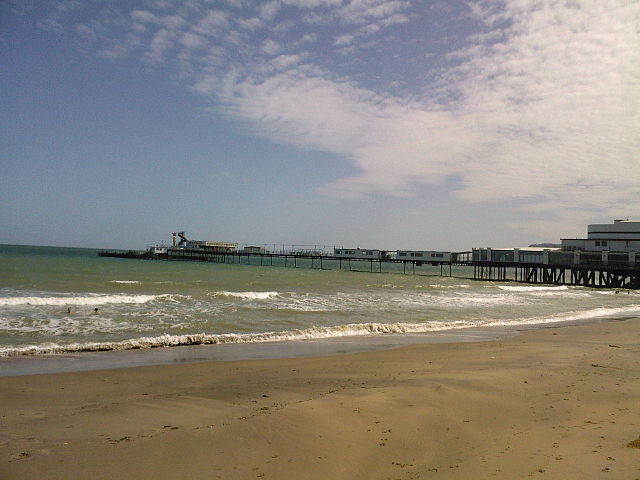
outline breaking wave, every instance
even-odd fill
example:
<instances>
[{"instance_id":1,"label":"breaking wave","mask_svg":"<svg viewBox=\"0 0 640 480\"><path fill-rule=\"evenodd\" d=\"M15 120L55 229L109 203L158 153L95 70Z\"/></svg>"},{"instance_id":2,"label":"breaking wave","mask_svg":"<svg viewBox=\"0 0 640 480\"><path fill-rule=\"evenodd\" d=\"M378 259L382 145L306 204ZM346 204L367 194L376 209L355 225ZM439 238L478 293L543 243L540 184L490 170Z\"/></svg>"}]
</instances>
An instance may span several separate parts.
<instances>
[{"instance_id":1,"label":"breaking wave","mask_svg":"<svg viewBox=\"0 0 640 480\"><path fill-rule=\"evenodd\" d=\"M152 337L144 337L116 342L98 342L76 343L66 345L54 344L31 345L27 346L0 349L0 356L19 356L23 355L65 353L100 351L136 349L193 345L278 342L287 341L322 339L350 336L359 336L373 334L396 334L419 333L470 326L465 322L455 322L451 324L446 324L434 322L416 324L408 323L387 324L377 323L352 324L329 327L313 327L280 332L273 332L238 334L211 334L163 335Z\"/></svg>"},{"instance_id":2,"label":"breaking wave","mask_svg":"<svg viewBox=\"0 0 640 480\"><path fill-rule=\"evenodd\" d=\"M549 291L556 291L567 290L570 288L566 285L552 286L512 286L498 285L498 288L502 290L516 292L526 292Z\"/></svg>"},{"instance_id":3,"label":"breaking wave","mask_svg":"<svg viewBox=\"0 0 640 480\"><path fill-rule=\"evenodd\" d=\"M421 323L362 323L323 327L313 327L280 332L211 334L204 333L179 335L166 334L157 336L143 337L113 342L92 342L64 344L49 343L37 345L17 346L8 346L0 349L0 357L10 357L33 355L138 349L195 345L277 342L326 339L351 336L361 336L375 334L418 334L448 330L456 330L473 327L512 326L556 323L633 314L640 314L640 303L625 307L611 308L599 308L583 311L577 311L543 317L533 317L522 319L499 320L493 319L466 321L443 322L433 321Z\"/></svg>"},{"instance_id":4,"label":"breaking wave","mask_svg":"<svg viewBox=\"0 0 640 480\"><path fill-rule=\"evenodd\" d=\"M243 299L256 300L262 300L272 298L278 296L278 292L271 291L263 292L254 292L250 291L246 292L239 292L221 291L216 293L215 291L214 296L227 297L231 297Z\"/></svg>"},{"instance_id":5,"label":"breaking wave","mask_svg":"<svg viewBox=\"0 0 640 480\"><path fill-rule=\"evenodd\" d=\"M0 298L0 306L12 306L27 305L50 306L86 305L121 304L140 304L150 302L157 299L164 298L169 298L172 296L167 294L157 295L126 295L122 294L112 295L91 294L79 296L20 296Z\"/></svg>"}]
</instances>

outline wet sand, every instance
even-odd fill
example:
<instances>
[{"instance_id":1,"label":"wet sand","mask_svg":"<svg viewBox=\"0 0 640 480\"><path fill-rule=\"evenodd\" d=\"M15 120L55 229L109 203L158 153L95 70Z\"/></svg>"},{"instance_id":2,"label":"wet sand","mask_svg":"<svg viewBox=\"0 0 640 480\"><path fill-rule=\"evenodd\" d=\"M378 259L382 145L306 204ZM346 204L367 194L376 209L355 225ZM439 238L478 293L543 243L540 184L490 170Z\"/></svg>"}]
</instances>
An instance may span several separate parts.
<instances>
[{"instance_id":1,"label":"wet sand","mask_svg":"<svg viewBox=\"0 0 640 480\"><path fill-rule=\"evenodd\" d=\"M0 378L0 479L217 479L462 479L523 478L640 479L640 439L640 318L622 321L529 331L516 337L489 342L412 345L400 348L312 358L271 359L167 365Z\"/></svg>"}]
</instances>

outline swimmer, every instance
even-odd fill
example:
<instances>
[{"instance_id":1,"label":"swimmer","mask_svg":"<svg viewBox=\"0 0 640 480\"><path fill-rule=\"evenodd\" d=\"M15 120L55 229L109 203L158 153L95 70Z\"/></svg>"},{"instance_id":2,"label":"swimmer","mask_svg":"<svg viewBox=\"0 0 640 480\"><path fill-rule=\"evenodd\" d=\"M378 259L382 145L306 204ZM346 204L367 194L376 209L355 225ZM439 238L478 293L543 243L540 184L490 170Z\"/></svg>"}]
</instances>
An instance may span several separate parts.
<instances>
[{"instance_id":1,"label":"swimmer","mask_svg":"<svg viewBox=\"0 0 640 480\"><path fill-rule=\"evenodd\" d=\"M67 312L67 314L71 314L72 312L70 307L68 307Z\"/></svg>"},{"instance_id":2,"label":"swimmer","mask_svg":"<svg viewBox=\"0 0 640 480\"><path fill-rule=\"evenodd\" d=\"M95 308L94 309L94 313L98 313L99 311L97 307Z\"/></svg>"}]
</instances>

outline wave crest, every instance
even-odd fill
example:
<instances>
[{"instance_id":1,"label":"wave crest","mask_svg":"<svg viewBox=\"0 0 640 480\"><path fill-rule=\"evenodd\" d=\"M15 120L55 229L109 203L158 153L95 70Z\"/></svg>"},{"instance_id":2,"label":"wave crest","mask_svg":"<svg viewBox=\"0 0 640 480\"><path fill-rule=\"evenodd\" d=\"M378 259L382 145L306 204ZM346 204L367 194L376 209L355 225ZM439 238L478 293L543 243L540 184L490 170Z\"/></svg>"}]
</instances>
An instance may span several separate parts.
<instances>
[{"instance_id":1,"label":"wave crest","mask_svg":"<svg viewBox=\"0 0 640 480\"><path fill-rule=\"evenodd\" d=\"M8 346L0 349L0 357L14 357L19 356L118 350L141 349L163 347L243 343L257 343L314 340L375 334L417 334L474 327L511 326L545 324L610 317L621 315L638 315L640 311L640 303L623 307L608 308L604 307L583 311L576 311L545 317L535 317L513 320L487 320L443 322L433 321L421 323L368 323L298 329L288 331L238 334L209 334L205 333L178 335L167 334L151 337L144 337L114 342L96 342L76 343L64 345L51 343L38 345L16 346Z\"/></svg>"},{"instance_id":2,"label":"wave crest","mask_svg":"<svg viewBox=\"0 0 640 480\"><path fill-rule=\"evenodd\" d=\"M107 295L93 294L95 295L77 296L50 296L46 297L32 296L21 296L0 298L0 306L13 306L26 305L49 306L86 305L119 304L140 304L149 302L157 299L171 297L167 294L157 295Z\"/></svg>"},{"instance_id":3,"label":"wave crest","mask_svg":"<svg viewBox=\"0 0 640 480\"><path fill-rule=\"evenodd\" d=\"M510 286L498 285L498 288L502 290L516 292L526 292L549 291L556 291L567 290L570 288L566 285L552 286Z\"/></svg>"},{"instance_id":4,"label":"wave crest","mask_svg":"<svg viewBox=\"0 0 640 480\"><path fill-rule=\"evenodd\" d=\"M214 296L229 297L244 299L253 300L262 300L271 298L279 296L278 292L273 291L263 292L255 292L251 291L243 292L239 292L222 291L214 293Z\"/></svg>"},{"instance_id":5,"label":"wave crest","mask_svg":"<svg viewBox=\"0 0 640 480\"><path fill-rule=\"evenodd\" d=\"M421 333L469 326L464 322L458 322L447 324L433 322L417 324L403 323L388 324L378 323L351 324L328 327L313 327L280 332L273 332L238 334L201 334L171 335L167 334L153 337L144 337L115 342L98 342L76 343L64 345L54 344L30 345L26 346L0 349L0 356L9 357L26 355L87 352L100 351L139 349L195 345L231 344L236 343L256 343L312 340L374 334L394 334Z\"/></svg>"}]
</instances>

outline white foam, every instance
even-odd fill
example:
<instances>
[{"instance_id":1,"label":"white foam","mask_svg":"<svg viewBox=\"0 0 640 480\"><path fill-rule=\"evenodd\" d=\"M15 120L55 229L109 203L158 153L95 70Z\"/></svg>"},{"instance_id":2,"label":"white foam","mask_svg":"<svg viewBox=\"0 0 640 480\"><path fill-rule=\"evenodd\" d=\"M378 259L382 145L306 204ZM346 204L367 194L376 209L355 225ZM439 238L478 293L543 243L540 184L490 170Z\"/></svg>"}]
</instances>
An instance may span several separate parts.
<instances>
[{"instance_id":1,"label":"white foam","mask_svg":"<svg viewBox=\"0 0 640 480\"><path fill-rule=\"evenodd\" d=\"M445 322L432 321L421 323L361 323L322 327L312 327L287 331L240 334L209 334L205 333L181 335L165 335L135 338L116 342L94 342L63 344L48 343L36 345L0 347L0 357L19 356L25 355L120 350L207 344L256 343L309 340L377 334L417 334L447 330L454 330L471 327L510 326L553 323L618 316L622 314L640 314L640 303L624 307L600 308L583 311L576 311L543 317L532 317L524 319L493 320L485 319Z\"/></svg>"},{"instance_id":2,"label":"white foam","mask_svg":"<svg viewBox=\"0 0 640 480\"><path fill-rule=\"evenodd\" d=\"M461 321L447 324L439 322L386 324L380 323L374 323L352 324L328 327L313 327L280 332L271 332L244 334L213 334L163 335L152 337L144 337L116 342L95 342L64 344L47 343L47 344L0 348L0 357L43 354L136 349L176 346L212 344L247 343L257 343L322 339L349 336L357 336L373 334L396 334L419 333L472 326L465 322Z\"/></svg>"},{"instance_id":3,"label":"white foam","mask_svg":"<svg viewBox=\"0 0 640 480\"><path fill-rule=\"evenodd\" d=\"M516 292L533 292L554 290L555 291L564 290L568 290L569 287L565 285L555 286L510 286L498 285L498 288L502 290Z\"/></svg>"},{"instance_id":4,"label":"white foam","mask_svg":"<svg viewBox=\"0 0 640 480\"><path fill-rule=\"evenodd\" d=\"M640 304L635 304L624 307L611 307L609 308L603 307L582 311L573 311L542 317L533 317L517 320L492 321L482 324L489 326L520 325L540 324L575 321L578 320L586 320L598 318L616 317L622 315L636 315L640 314Z\"/></svg>"},{"instance_id":5,"label":"white foam","mask_svg":"<svg viewBox=\"0 0 640 480\"><path fill-rule=\"evenodd\" d=\"M563 290L559 291L536 291L528 292L529 295L543 297L552 297L556 296L567 297L590 297L592 293L584 292L574 292Z\"/></svg>"},{"instance_id":6,"label":"white foam","mask_svg":"<svg viewBox=\"0 0 640 480\"><path fill-rule=\"evenodd\" d=\"M245 292L237 292L222 291L218 292L215 292L215 296L231 297L244 299L255 300L262 300L272 298L278 296L278 292L271 291L265 292L255 292L251 291Z\"/></svg>"},{"instance_id":7,"label":"white foam","mask_svg":"<svg viewBox=\"0 0 640 480\"><path fill-rule=\"evenodd\" d=\"M434 288L455 289L466 288L470 288L470 285L466 284L445 285L439 284L431 284L428 286Z\"/></svg>"},{"instance_id":8,"label":"white foam","mask_svg":"<svg viewBox=\"0 0 640 480\"><path fill-rule=\"evenodd\" d=\"M141 283L140 281L130 280L112 280L108 282L110 283L123 284L137 284Z\"/></svg>"},{"instance_id":9,"label":"white foam","mask_svg":"<svg viewBox=\"0 0 640 480\"><path fill-rule=\"evenodd\" d=\"M21 296L0 298L0 306L13 306L26 305L49 306L84 305L123 304L139 304L146 303L161 298L168 298L172 296L166 294L160 295L129 295L119 294L115 295L89 294L78 296Z\"/></svg>"},{"instance_id":10,"label":"white foam","mask_svg":"<svg viewBox=\"0 0 640 480\"><path fill-rule=\"evenodd\" d=\"M486 306L525 305L531 303L531 299L516 295L499 294L483 295L449 291L447 295L435 295L423 292L406 292L398 293L394 292L356 293L349 293L339 292L329 295L297 294L293 292L278 295L277 300L260 305L253 304L253 308L299 312L371 312L388 311L398 312L407 307L412 310L426 308L446 308L465 309Z\"/></svg>"},{"instance_id":11,"label":"white foam","mask_svg":"<svg viewBox=\"0 0 640 480\"><path fill-rule=\"evenodd\" d=\"M609 317L624 314L636 314L640 313L640 305L636 304L623 307L612 307L608 308L604 307L597 308L585 311L580 311L570 312L560 315L562 319L567 321L588 319L592 318Z\"/></svg>"}]
</instances>

